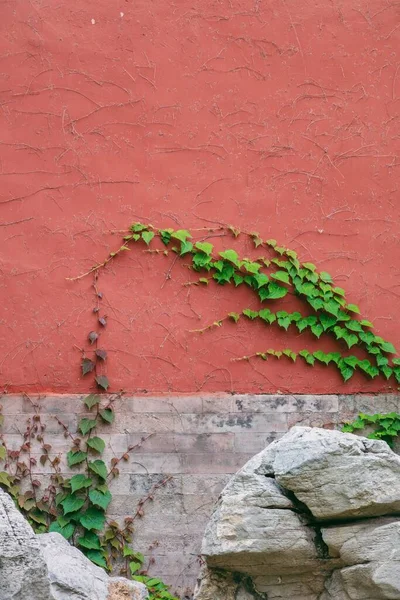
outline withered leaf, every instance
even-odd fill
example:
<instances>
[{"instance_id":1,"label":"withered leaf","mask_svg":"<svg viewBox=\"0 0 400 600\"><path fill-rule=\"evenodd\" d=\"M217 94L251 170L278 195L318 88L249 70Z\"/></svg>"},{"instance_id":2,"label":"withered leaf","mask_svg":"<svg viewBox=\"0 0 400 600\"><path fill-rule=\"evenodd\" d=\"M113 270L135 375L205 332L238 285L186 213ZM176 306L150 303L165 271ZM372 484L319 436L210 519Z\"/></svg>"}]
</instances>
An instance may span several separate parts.
<instances>
[{"instance_id":1,"label":"withered leaf","mask_svg":"<svg viewBox=\"0 0 400 600\"><path fill-rule=\"evenodd\" d=\"M91 344L92 344L97 340L99 336L98 335L95 331L91 331L88 335L88 338Z\"/></svg>"},{"instance_id":2,"label":"withered leaf","mask_svg":"<svg viewBox=\"0 0 400 600\"><path fill-rule=\"evenodd\" d=\"M97 349L95 352L96 356L100 359L104 361L106 360L107 356L107 352L105 350L101 349Z\"/></svg>"},{"instance_id":3,"label":"withered leaf","mask_svg":"<svg viewBox=\"0 0 400 600\"><path fill-rule=\"evenodd\" d=\"M106 391L108 389L109 385L109 381L107 377L105 376L96 376L95 378L97 385Z\"/></svg>"},{"instance_id":4,"label":"withered leaf","mask_svg":"<svg viewBox=\"0 0 400 600\"><path fill-rule=\"evenodd\" d=\"M87 358L86 358L82 360L81 366L82 370L82 374L85 375L88 373L92 372L95 366L95 363L91 360Z\"/></svg>"}]
</instances>

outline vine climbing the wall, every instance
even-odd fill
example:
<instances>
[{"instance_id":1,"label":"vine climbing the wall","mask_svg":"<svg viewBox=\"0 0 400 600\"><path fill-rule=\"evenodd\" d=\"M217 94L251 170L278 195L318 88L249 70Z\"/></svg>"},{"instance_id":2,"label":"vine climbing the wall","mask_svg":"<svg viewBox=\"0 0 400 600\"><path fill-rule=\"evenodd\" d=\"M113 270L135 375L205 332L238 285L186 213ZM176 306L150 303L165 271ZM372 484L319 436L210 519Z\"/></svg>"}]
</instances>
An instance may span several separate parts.
<instances>
[{"instance_id":1,"label":"vine climbing the wall","mask_svg":"<svg viewBox=\"0 0 400 600\"><path fill-rule=\"evenodd\" d=\"M261 321L268 326L274 325L285 331L295 327L299 333L308 332L318 340L323 336L328 336L338 341L338 350L334 352L315 351L305 348L297 352L291 349L260 348L256 353L233 359L249 361L254 358L266 361L271 357L292 361L301 360L310 366L320 363L337 369L346 383L358 369L371 379L382 376L388 380L392 378L400 384L400 358L395 356L396 350L393 344L374 333L372 323L360 317L359 306L347 302L345 289L335 285L329 273L323 271L319 272L313 263L300 261L295 251L280 245L273 239L263 240L257 232L244 232L232 226L220 226L216 228L203 228L191 231L185 229L157 228L150 224L134 223L126 233L121 246L103 261L72 280L76 280L92 274L95 279L94 287L98 298L96 284L99 271L136 244L145 244L146 251L167 256L172 253L189 261L190 268L199 274L198 279L188 285L207 285L211 282L236 288L240 286L247 286L265 307L258 310L247 308L225 315L202 328L193 331L201 334L207 330L223 326L224 322L229 320L236 323L243 318L253 321ZM241 235L249 237L261 255L253 259L239 257L238 253L232 248L216 253L212 243L205 241L195 241L194 234L206 231L210 234L217 230L237 238ZM267 306L270 301L278 301L291 293L303 302L306 312L280 310L274 311ZM106 352L95 348L93 360L83 353L82 370L84 375L95 370L97 362L105 360ZM109 384L107 377L95 374L97 385L106 391ZM363 350L365 358L360 358L348 352L354 347ZM89 340L92 344L97 342L98 334L90 331ZM99 325L105 325L99 316ZM157 239L162 243L156 245Z\"/></svg>"},{"instance_id":2,"label":"vine climbing the wall","mask_svg":"<svg viewBox=\"0 0 400 600\"><path fill-rule=\"evenodd\" d=\"M146 496L139 501L132 515L125 518L122 526L111 517L112 481L119 476L120 464L129 460L131 454L140 449L152 433L142 437L138 443L129 445L120 456L113 456L108 462L105 458L106 444L101 432L115 421L115 406L121 394L106 396L91 394L82 400L82 410L85 415L79 419L77 432L73 433L57 416L53 416L66 440L70 441L70 448L62 459L46 438L46 425L40 412L40 406L25 396L26 401L31 401L35 414L28 418L26 429L21 435L20 447L9 446L7 436L2 433L3 418L0 405L0 487L8 492L36 532L40 533L51 532L59 533L77 547L95 564L111 572L118 569L120 574L141 582L147 586L150 600L177 600L160 579L149 576L148 569L154 559L150 558L147 565L144 555L131 547L135 525L144 516L145 506L153 500L158 490L166 486L173 477L166 476L152 487ZM45 477L41 474L38 463L50 473ZM70 473L67 477L64 473L65 469Z\"/></svg>"}]
</instances>

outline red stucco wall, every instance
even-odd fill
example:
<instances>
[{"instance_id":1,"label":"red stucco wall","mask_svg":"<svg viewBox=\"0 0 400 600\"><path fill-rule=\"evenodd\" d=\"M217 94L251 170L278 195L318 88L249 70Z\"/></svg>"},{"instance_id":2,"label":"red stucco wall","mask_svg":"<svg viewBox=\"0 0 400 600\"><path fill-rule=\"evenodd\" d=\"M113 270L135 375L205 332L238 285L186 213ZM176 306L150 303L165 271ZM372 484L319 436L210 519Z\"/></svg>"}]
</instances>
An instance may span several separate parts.
<instances>
[{"instance_id":1,"label":"red stucco wall","mask_svg":"<svg viewBox=\"0 0 400 600\"><path fill-rule=\"evenodd\" d=\"M92 385L79 376L79 351L94 323L91 280L66 281L119 247L119 238L111 232L139 219L165 226L201 227L216 220L257 231L297 250L302 260L310 260L330 272L381 334L400 346L399 296L400 50L400 7L385 0L189 0L74 0L59 2L18 0L1 2L0 71L0 236L1 277L0 352L1 386L10 391L85 391ZM335 371L277 362L245 364L231 362L230 358L272 347L306 347L312 340L250 323L232 324L199 337L188 332L243 306L257 306L245 291L181 286L192 276L182 263L176 262L170 280L164 279L173 259L147 254L136 248L102 273L99 282L109 326L101 332L101 345L109 351L108 372L113 390L202 391L339 392L386 389L384 382L370 384L360 375L344 386ZM232 245L232 239L214 238L221 247Z\"/></svg>"}]
</instances>

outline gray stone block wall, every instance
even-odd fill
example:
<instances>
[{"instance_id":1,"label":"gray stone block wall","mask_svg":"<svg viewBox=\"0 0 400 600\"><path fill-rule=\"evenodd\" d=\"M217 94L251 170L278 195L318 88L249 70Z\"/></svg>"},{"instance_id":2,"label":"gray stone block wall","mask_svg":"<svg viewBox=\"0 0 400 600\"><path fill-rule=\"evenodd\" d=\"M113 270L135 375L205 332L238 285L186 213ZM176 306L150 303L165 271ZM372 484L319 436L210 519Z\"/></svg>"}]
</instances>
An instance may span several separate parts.
<instances>
[{"instance_id":1,"label":"gray stone block wall","mask_svg":"<svg viewBox=\"0 0 400 600\"><path fill-rule=\"evenodd\" d=\"M199 565L199 553L203 532L219 492L230 477L251 457L296 424L334 428L361 412L369 413L398 411L400 407L400 395L357 396L321 395L225 395L122 397L116 404L116 420L112 426L103 426L102 436L107 443L106 458L121 455L127 447L138 442L143 435L153 434L127 462L120 461L120 477L112 483L113 500L111 507L112 516L119 520L135 512L138 501L149 493L153 485L161 481L169 473L173 477L165 488L158 490L153 501L146 505L145 516L136 524L135 548L150 556L150 545L155 562L149 571L160 576L183 598L190 598ZM54 416L58 416L74 433L82 411L82 395L50 395L45 397L30 399L39 404L43 421L46 425L46 442L52 445L53 452L64 455L70 446ZM34 414L32 402L24 396L4 395L0 401L3 407L4 423L2 430L10 447L18 447L28 417ZM35 470L43 475L49 472L47 466L42 467L38 464Z\"/></svg>"}]
</instances>

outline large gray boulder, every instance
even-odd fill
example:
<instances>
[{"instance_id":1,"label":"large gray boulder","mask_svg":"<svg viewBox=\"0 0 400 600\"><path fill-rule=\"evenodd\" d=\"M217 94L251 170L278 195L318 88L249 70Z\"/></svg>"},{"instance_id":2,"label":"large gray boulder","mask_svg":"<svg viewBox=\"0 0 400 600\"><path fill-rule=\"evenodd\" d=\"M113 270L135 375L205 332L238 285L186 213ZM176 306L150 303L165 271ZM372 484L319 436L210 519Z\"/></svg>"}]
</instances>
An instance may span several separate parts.
<instances>
[{"instance_id":1,"label":"large gray boulder","mask_svg":"<svg viewBox=\"0 0 400 600\"><path fill-rule=\"evenodd\" d=\"M206 565L200 576L195 594L195 600L235 599L243 595L252 600L367 600L400 599L400 459L385 443L335 431L304 427L296 427L253 458L236 474L222 491L204 536L202 550ZM224 576L226 580L226 597L222 593Z\"/></svg>"},{"instance_id":2,"label":"large gray boulder","mask_svg":"<svg viewBox=\"0 0 400 600\"><path fill-rule=\"evenodd\" d=\"M10 496L0 489L0 600L144 600L148 598L147 588L142 584L125 579L109 577L106 572L89 561L78 549L73 547L58 533L36 535L28 523L16 508Z\"/></svg>"}]
</instances>

